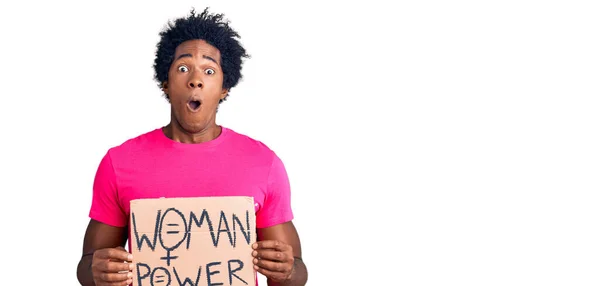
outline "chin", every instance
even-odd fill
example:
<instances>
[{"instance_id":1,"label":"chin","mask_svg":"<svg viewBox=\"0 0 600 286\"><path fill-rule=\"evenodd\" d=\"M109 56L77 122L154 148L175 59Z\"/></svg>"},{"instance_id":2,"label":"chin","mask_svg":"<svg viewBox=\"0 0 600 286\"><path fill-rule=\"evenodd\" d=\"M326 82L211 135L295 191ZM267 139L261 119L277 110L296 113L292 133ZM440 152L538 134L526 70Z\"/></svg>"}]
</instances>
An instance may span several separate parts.
<instances>
[{"instance_id":1,"label":"chin","mask_svg":"<svg viewBox=\"0 0 600 286\"><path fill-rule=\"evenodd\" d=\"M207 128L209 127L207 123L208 122L193 122L185 121L181 122L180 120L180 126L188 133L199 133L203 131Z\"/></svg>"},{"instance_id":2,"label":"chin","mask_svg":"<svg viewBox=\"0 0 600 286\"><path fill-rule=\"evenodd\" d=\"M190 116L186 114L182 116L178 114L175 114L175 118L176 122L180 127L184 131L188 133L198 133L204 130L208 127L209 120L205 118L198 118L201 116Z\"/></svg>"},{"instance_id":3,"label":"chin","mask_svg":"<svg viewBox=\"0 0 600 286\"><path fill-rule=\"evenodd\" d=\"M179 108L171 110L174 112L175 119L180 127L187 133L198 133L206 130L210 125L212 117L210 112L208 106L202 104L197 111L193 112L189 109L187 103L182 106L178 106Z\"/></svg>"}]
</instances>

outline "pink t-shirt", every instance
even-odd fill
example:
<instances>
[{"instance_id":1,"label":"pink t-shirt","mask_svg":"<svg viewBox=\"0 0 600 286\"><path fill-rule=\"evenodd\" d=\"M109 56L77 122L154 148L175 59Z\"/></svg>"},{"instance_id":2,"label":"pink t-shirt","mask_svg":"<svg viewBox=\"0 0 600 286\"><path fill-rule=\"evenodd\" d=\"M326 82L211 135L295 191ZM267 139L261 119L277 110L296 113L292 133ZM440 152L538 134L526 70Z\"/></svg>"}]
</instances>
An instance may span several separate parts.
<instances>
[{"instance_id":1,"label":"pink t-shirt","mask_svg":"<svg viewBox=\"0 0 600 286\"><path fill-rule=\"evenodd\" d=\"M278 156L263 143L224 127L221 134L214 140L198 144L189 144L177 142L170 139L159 128L131 139L118 146L110 148L99 164L93 186L93 198L89 214L90 218L112 226L123 227L129 223L130 200L145 198L221 196L251 196L255 200L256 228L264 228L283 223L293 219L290 201L290 185L284 165Z\"/></svg>"}]
</instances>

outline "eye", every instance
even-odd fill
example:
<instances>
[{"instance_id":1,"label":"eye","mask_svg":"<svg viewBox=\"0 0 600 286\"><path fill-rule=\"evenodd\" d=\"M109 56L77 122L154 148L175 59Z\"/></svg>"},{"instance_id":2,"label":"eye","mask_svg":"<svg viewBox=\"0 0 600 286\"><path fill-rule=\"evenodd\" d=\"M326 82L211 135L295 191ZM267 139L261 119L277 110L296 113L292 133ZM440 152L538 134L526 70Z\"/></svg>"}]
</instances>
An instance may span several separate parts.
<instances>
[{"instance_id":1,"label":"eye","mask_svg":"<svg viewBox=\"0 0 600 286\"><path fill-rule=\"evenodd\" d=\"M211 75L216 73L215 70L214 70L210 68L208 69L206 69L205 72L206 74Z\"/></svg>"},{"instance_id":2,"label":"eye","mask_svg":"<svg viewBox=\"0 0 600 286\"><path fill-rule=\"evenodd\" d=\"M181 66L179 66L178 69L179 72L187 72L189 71L187 67L183 65Z\"/></svg>"}]
</instances>

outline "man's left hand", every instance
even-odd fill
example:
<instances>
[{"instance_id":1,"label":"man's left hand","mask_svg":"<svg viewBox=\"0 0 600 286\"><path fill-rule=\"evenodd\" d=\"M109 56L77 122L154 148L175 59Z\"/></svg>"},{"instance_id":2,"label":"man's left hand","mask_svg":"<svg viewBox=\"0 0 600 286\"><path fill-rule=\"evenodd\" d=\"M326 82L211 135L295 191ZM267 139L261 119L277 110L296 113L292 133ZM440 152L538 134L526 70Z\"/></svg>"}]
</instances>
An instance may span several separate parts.
<instances>
[{"instance_id":1,"label":"man's left hand","mask_svg":"<svg viewBox=\"0 0 600 286\"><path fill-rule=\"evenodd\" d=\"M277 282L282 282L290 278L291 276L294 264L293 250L291 246L280 241L270 240L259 241L252 245L254 251L252 252L254 265L254 269L269 278Z\"/></svg>"}]
</instances>

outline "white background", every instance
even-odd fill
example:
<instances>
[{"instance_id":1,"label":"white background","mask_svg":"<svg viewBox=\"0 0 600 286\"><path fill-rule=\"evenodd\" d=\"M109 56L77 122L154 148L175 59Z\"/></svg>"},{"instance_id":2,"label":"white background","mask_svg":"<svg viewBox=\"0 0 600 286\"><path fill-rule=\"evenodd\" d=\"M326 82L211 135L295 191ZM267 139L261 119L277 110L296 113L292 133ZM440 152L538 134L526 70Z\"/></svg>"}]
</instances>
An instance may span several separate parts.
<instances>
[{"instance_id":1,"label":"white background","mask_svg":"<svg viewBox=\"0 0 600 286\"><path fill-rule=\"evenodd\" d=\"M220 1L163 1L155 4L124 1L32 2L3 1L0 8L1 126L0 168L1 211L3 271L2 285L77 285L76 272L91 199L91 186L96 167L107 149L129 138L168 123L169 109L153 79L152 63L159 32L169 19L186 15L191 7L225 13L252 57L243 67L244 78L220 110L217 122L266 143L284 159L293 187L293 205L311 285L600 285L599 173L600 169L600 39L600 8L592 1L407 1L390 4L374 1L355 3L324 1L247 1L236 3Z\"/></svg>"}]
</instances>

